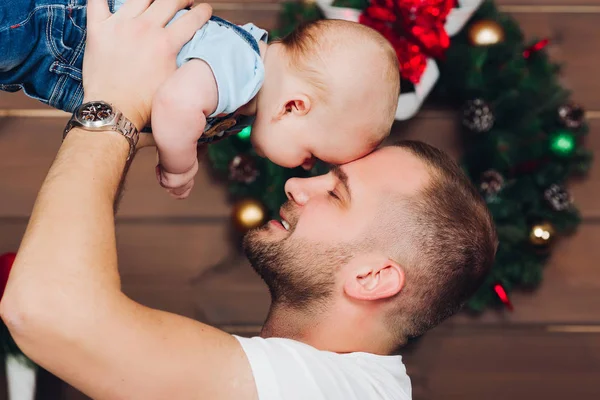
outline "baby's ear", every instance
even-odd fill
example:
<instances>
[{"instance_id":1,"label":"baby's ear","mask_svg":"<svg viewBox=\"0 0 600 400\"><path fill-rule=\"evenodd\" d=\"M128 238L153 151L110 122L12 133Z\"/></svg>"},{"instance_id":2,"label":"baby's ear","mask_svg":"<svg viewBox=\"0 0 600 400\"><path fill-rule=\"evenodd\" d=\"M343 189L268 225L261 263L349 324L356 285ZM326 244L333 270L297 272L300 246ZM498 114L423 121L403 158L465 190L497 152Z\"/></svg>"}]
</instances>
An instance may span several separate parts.
<instances>
[{"instance_id":1,"label":"baby's ear","mask_svg":"<svg viewBox=\"0 0 600 400\"><path fill-rule=\"evenodd\" d=\"M307 114L310 110L311 106L311 102L309 97L305 95L301 94L297 95L283 103L280 110L279 109L278 117L282 118L289 115L302 116Z\"/></svg>"}]
</instances>

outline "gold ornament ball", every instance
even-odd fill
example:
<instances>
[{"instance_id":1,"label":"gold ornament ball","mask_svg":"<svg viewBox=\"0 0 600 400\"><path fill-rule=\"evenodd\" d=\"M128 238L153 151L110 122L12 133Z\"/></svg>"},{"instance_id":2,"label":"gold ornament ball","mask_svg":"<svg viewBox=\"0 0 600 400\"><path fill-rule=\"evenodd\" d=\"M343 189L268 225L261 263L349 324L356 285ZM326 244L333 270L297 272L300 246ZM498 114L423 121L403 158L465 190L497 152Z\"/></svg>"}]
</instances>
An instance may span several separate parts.
<instances>
[{"instance_id":1,"label":"gold ornament ball","mask_svg":"<svg viewBox=\"0 0 600 400\"><path fill-rule=\"evenodd\" d=\"M500 24L492 20L482 20L473 24L469 29L469 38L472 45L477 46L486 46L498 44L504 41L504 31Z\"/></svg>"},{"instance_id":2,"label":"gold ornament ball","mask_svg":"<svg viewBox=\"0 0 600 400\"><path fill-rule=\"evenodd\" d=\"M532 245L540 247L548 247L553 241L555 236L555 232L554 228L549 222L543 222L538 224L533 225L530 232L529 240Z\"/></svg>"},{"instance_id":3,"label":"gold ornament ball","mask_svg":"<svg viewBox=\"0 0 600 400\"><path fill-rule=\"evenodd\" d=\"M266 222L267 214L267 210L261 202L255 199L244 199L235 203L232 210L232 221L236 228L243 233L260 226Z\"/></svg>"}]
</instances>

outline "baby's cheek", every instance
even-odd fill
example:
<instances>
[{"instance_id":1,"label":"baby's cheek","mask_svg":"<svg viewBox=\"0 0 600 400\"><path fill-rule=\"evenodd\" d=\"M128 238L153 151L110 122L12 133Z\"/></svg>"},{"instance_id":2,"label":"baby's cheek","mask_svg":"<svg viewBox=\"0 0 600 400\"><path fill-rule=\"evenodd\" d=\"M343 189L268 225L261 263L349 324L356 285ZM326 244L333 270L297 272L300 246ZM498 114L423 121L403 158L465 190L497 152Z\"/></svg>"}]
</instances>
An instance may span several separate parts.
<instances>
[{"instance_id":1,"label":"baby's cheek","mask_svg":"<svg viewBox=\"0 0 600 400\"><path fill-rule=\"evenodd\" d=\"M291 168L301 166L306 160L311 158L312 156L311 152L304 147L303 144L296 141L292 137L287 140L283 142L281 146L282 150L282 154L286 158L285 162L289 164Z\"/></svg>"},{"instance_id":2,"label":"baby's cheek","mask_svg":"<svg viewBox=\"0 0 600 400\"><path fill-rule=\"evenodd\" d=\"M300 166L304 162L305 158L302 154L302 150L289 143L273 141L266 146L269 149L266 155L274 163L287 168L294 168Z\"/></svg>"}]
</instances>

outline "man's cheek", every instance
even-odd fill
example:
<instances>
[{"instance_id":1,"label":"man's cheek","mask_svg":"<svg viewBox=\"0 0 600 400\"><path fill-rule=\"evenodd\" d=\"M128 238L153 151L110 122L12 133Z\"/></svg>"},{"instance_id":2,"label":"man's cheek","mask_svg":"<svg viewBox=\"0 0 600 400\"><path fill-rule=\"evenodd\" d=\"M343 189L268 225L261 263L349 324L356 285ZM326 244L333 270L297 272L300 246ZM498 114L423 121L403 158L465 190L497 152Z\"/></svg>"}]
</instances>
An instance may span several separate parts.
<instances>
[{"instance_id":1,"label":"man's cheek","mask_svg":"<svg viewBox=\"0 0 600 400\"><path fill-rule=\"evenodd\" d=\"M340 237L341 233L339 230L340 224L332 219L320 217L312 219L305 218L301 218L298 222L292 233L293 236L307 239L314 242L326 242L333 241Z\"/></svg>"}]
</instances>

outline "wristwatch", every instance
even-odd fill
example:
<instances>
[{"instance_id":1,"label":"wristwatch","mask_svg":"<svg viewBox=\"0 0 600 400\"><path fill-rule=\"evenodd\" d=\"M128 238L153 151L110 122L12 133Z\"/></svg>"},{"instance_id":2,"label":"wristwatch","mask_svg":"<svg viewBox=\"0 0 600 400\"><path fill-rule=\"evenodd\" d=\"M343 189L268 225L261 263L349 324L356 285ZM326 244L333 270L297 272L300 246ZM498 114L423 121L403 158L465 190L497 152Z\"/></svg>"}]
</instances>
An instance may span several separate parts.
<instances>
[{"instance_id":1,"label":"wristwatch","mask_svg":"<svg viewBox=\"0 0 600 400\"><path fill-rule=\"evenodd\" d=\"M109 103L102 101L95 101L85 103L78 107L74 112L67 124L63 136L63 141L70 130L76 127L86 130L93 131L105 131L110 130L118 132L126 138L130 145L128 161L134 153L139 137L139 133L134 124L130 121L118 110Z\"/></svg>"}]
</instances>

